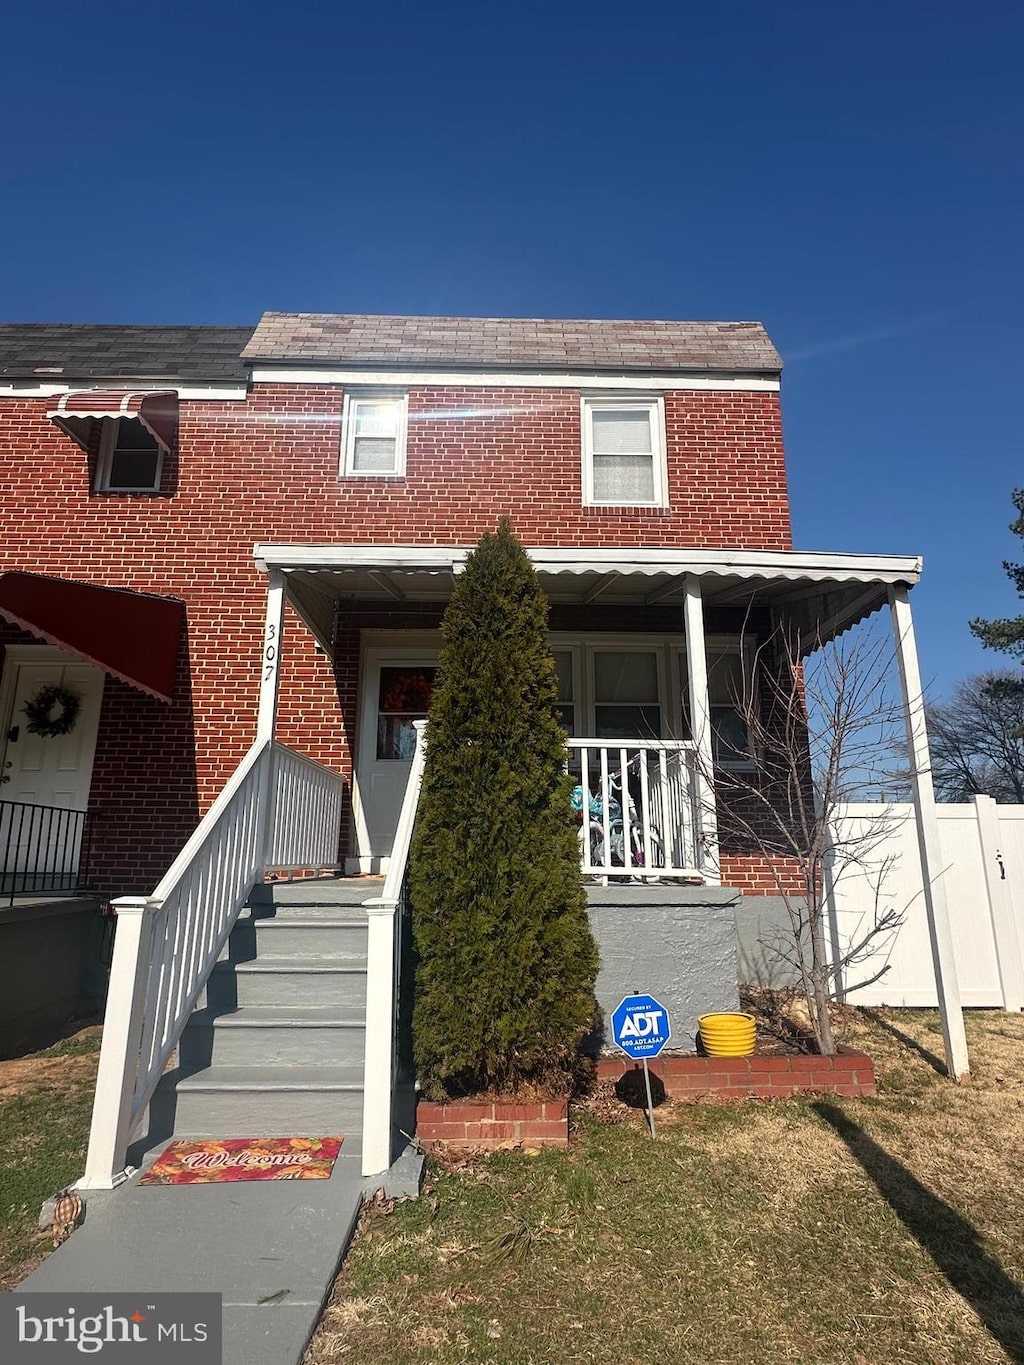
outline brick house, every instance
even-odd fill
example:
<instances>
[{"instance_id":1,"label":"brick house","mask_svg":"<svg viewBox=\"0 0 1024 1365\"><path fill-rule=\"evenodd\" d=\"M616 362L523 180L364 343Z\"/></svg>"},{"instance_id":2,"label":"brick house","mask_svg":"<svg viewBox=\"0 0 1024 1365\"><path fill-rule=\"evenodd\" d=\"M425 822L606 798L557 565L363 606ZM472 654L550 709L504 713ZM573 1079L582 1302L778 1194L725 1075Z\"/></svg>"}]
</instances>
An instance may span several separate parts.
<instances>
[{"instance_id":1,"label":"brick house","mask_svg":"<svg viewBox=\"0 0 1024 1365\"><path fill-rule=\"evenodd\" d=\"M6 801L89 812L88 876L102 894L148 896L172 867L175 894L199 911L180 881L209 842L210 805L252 799L251 825L263 842L208 927L156 930L174 960L192 954L188 980L157 1022L129 1021L128 1054L145 1034L131 1122L136 1125L252 883L266 867L341 865L349 874L389 872L436 658L439 619L467 549L503 515L530 550L547 593L563 715L583 784L598 788L613 771L635 793L648 859L671 878L767 895L775 883L752 851L718 840L712 788L715 764L752 765L735 693L751 681L749 644L778 621L827 637L905 594L920 575L917 558L808 553L793 550L780 413L781 360L759 323L623 322L268 314L253 328L12 325L0 328L0 447L3 472L0 601ZM22 710L46 686L63 686L81 699L74 729L66 736L29 736ZM586 868L614 878L615 851L581 841Z\"/></svg>"}]
</instances>

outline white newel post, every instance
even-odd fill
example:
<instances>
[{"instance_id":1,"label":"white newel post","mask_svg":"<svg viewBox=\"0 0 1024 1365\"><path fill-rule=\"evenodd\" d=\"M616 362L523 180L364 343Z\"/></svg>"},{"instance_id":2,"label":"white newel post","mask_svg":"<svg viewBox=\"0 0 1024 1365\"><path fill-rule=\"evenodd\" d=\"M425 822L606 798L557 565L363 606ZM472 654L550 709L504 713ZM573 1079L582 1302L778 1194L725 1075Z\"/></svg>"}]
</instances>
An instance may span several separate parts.
<instances>
[{"instance_id":1,"label":"white newel post","mask_svg":"<svg viewBox=\"0 0 1024 1365\"><path fill-rule=\"evenodd\" d=\"M397 918L422 781L426 742L427 721L415 721L416 745L393 843L388 874L380 897L363 903L368 917L362 1173L369 1176L388 1170L391 1164L395 1062L397 992L399 984L396 973L401 926Z\"/></svg>"},{"instance_id":2,"label":"white newel post","mask_svg":"<svg viewBox=\"0 0 1024 1365\"><path fill-rule=\"evenodd\" d=\"M261 861L259 881L268 860L268 852L273 839L274 825L273 797L274 787L274 755L272 745L275 736L285 602L285 577L281 570L271 567L269 574L263 645L260 663L260 683L256 739L267 745L260 781L259 818L260 823L257 847Z\"/></svg>"},{"instance_id":3,"label":"white newel post","mask_svg":"<svg viewBox=\"0 0 1024 1365\"><path fill-rule=\"evenodd\" d=\"M908 751L910 756L914 806L923 883L923 890L948 1072L954 1080L969 1080L969 1059L955 961L942 859L925 718L925 707L908 588L902 584L889 586L890 608L902 693Z\"/></svg>"},{"instance_id":4,"label":"white newel post","mask_svg":"<svg viewBox=\"0 0 1024 1365\"><path fill-rule=\"evenodd\" d=\"M112 903L118 914L86 1166L78 1187L85 1189L112 1189L124 1178L127 1147L131 1138L131 1113L137 1081L147 982L151 961L153 924L161 904L146 897L124 897Z\"/></svg>"},{"instance_id":5,"label":"white newel post","mask_svg":"<svg viewBox=\"0 0 1024 1365\"><path fill-rule=\"evenodd\" d=\"M713 752L703 607L700 581L695 575L687 575L685 581L684 615L691 729L697 755L698 819L698 838L701 870L708 884L719 884L721 880L715 791L713 777Z\"/></svg>"},{"instance_id":6,"label":"white newel post","mask_svg":"<svg viewBox=\"0 0 1024 1365\"><path fill-rule=\"evenodd\" d=\"M365 907L368 919L363 1135L363 1175L372 1175L387 1170L391 1163L394 1022L395 982L395 935L397 903L383 900Z\"/></svg>"},{"instance_id":7,"label":"white newel post","mask_svg":"<svg viewBox=\"0 0 1024 1365\"><path fill-rule=\"evenodd\" d=\"M1001 988L1005 1012L1015 1013L1024 1008L1024 959L1002 861L997 802L989 796L977 794L973 799L976 809L983 864Z\"/></svg>"}]
</instances>

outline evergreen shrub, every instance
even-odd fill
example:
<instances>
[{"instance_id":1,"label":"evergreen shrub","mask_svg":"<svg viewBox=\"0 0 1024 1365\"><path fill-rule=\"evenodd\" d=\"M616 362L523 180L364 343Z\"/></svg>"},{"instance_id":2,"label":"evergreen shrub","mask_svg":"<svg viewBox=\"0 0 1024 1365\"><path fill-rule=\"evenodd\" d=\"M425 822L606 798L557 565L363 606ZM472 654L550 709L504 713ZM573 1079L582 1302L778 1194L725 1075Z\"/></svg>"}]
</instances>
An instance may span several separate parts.
<instances>
[{"instance_id":1,"label":"evergreen shrub","mask_svg":"<svg viewBox=\"0 0 1024 1365\"><path fill-rule=\"evenodd\" d=\"M547 602L528 556L504 520L496 533L486 534L468 558L444 615L438 676L429 717L424 782L411 854L410 885L417 964L413 1030L417 1074L428 1097L435 1099L487 1090L510 1093L528 1082L563 1086L576 1065L579 1045L594 1023L594 985L598 964L580 873L578 836L570 805L571 780L565 773L565 736L558 717L556 675L547 639Z\"/></svg>"}]
</instances>

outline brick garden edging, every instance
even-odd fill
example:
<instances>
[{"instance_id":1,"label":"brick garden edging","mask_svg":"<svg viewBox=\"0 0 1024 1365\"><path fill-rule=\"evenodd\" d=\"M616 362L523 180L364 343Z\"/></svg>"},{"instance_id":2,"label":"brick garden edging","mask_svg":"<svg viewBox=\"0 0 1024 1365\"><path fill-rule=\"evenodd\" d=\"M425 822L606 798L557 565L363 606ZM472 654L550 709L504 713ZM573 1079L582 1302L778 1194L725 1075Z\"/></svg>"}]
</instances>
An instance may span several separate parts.
<instances>
[{"instance_id":1,"label":"brick garden edging","mask_svg":"<svg viewBox=\"0 0 1024 1365\"><path fill-rule=\"evenodd\" d=\"M873 1063L869 1055L846 1050L833 1057L808 1055L713 1058L694 1055L665 1055L648 1063L652 1072L660 1076L670 1094L695 1100L707 1094L736 1099L747 1097L770 1099L810 1092L824 1092L853 1097L872 1096L877 1093ZM568 1146L568 1105L565 1100L530 1103L456 1101L445 1105L420 1100L416 1110L416 1136L426 1149L438 1144L487 1150L518 1143L527 1146ZM622 1057L601 1057L597 1063L598 1080L617 1080L631 1065Z\"/></svg>"},{"instance_id":2,"label":"brick garden edging","mask_svg":"<svg viewBox=\"0 0 1024 1365\"><path fill-rule=\"evenodd\" d=\"M457 1101L443 1105L420 1099L416 1113L416 1136L425 1147L440 1143L486 1149L514 1143L530 1146L552 1145L562 1147L568 1146L568 1105L566 1100L530 1103L476 1102Z\"/></svg>"},{"instance_id":3,"label":"brick garden edging","mask_svg":"<svg viewBox=\"0 0 1024 1365\"><path fill-rule=\"evenodd\" d=\"M825 1092L854 1097L876 1095L876 1084L872 1059L867 1054L842 1050L837 1056L800 1055L784 1056L753 1056L738 1058L715 1058L692 1055L679 1056L665 1055L649 1063L650 1070L661 1077L668 1093L684 1098L697 1098L703 1093L712 1093L725 1098L749 1096L768 1099L808 1092ZM603 1057L597 1062L597 1075L600 1080L617 1080L630 1065L623 1058Z\"/></svg>"}]
</instances>

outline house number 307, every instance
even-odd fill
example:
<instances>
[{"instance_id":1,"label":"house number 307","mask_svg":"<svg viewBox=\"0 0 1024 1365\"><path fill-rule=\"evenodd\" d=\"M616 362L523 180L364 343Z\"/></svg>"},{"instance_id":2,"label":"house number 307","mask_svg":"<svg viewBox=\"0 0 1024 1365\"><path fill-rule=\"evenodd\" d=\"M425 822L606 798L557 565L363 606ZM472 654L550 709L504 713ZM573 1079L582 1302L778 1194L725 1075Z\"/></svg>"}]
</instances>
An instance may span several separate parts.
<instances>
[{"instance_id":1,"label":"house number 307","mask_svg":"<svg viewBox=\"0 0 1024 1365\"><path fill-rule=\"evenodd\" d=\"M268 624L265 646L263 651L264 667L264 681L269 680L274 674L278 652L278 648L276 640L277 632L277 627L275 623Z\"/></svg>"}]
</instances>

